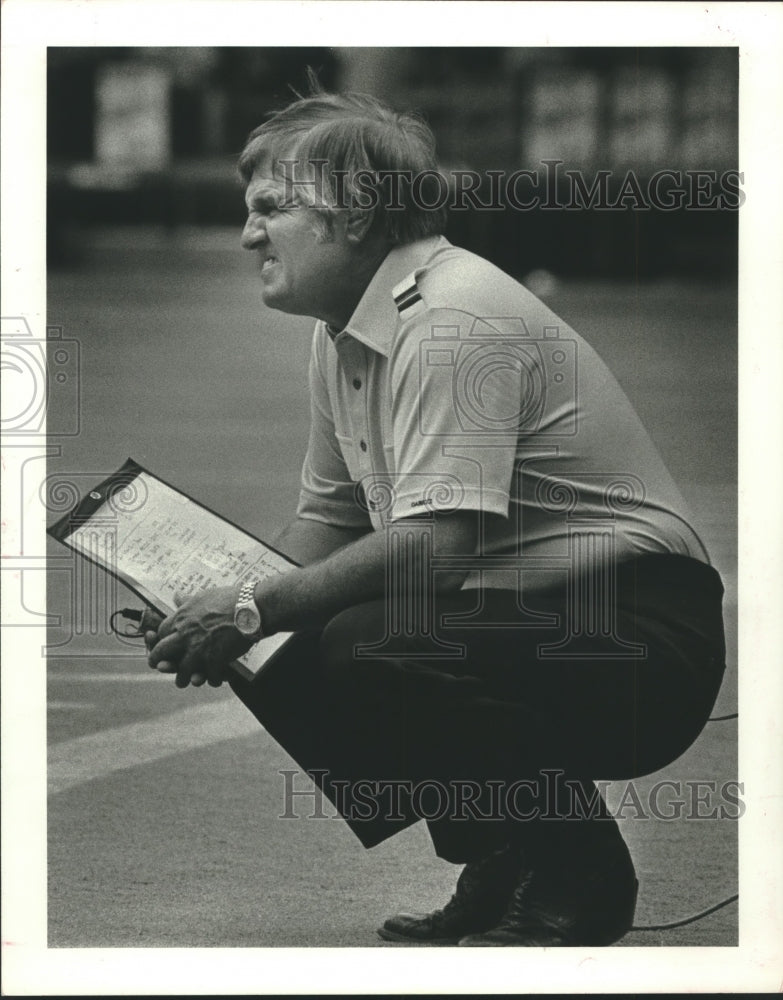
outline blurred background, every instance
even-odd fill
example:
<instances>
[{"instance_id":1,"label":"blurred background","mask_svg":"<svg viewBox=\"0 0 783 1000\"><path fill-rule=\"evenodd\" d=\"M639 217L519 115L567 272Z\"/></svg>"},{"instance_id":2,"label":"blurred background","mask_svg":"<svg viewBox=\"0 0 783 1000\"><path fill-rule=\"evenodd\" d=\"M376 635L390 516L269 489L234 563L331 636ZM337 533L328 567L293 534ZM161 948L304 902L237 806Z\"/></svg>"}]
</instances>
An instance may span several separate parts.
<instances>
[{"instance_id":1,"label":"blurred background","mask_svg":"<svg viewBox=\"0 0 783 1000\"><path fill-rule=\"evenodd\" d=\"M236 190L235 161L249 132L271 111L307 89L306 68L313 67L326 89L350 89L373 93L397 107L422 111L436 134L442 167L487 170L540 169L540 160L555 157L590 180L599 169L621 177L631 168L642 185L658 170L728 170L737 167L738 50L728 48L602 49L446 48L377 49L371 48L49 48L48 140L50 167L49 248L52 265L78 260L76 230L93 224L240 225L243 207ZM664 274L731 275L736 269L736 212L722 211L653 210L647 211L567 211L451 212L449 237L519 275L540 267L562 274L641 277Z\"/></svg>"},{"instance_id":2,"label":"blurred background","mask_svg":"<svg viewBox=\"0 0 783 1000\"><path fill-rule=\"evenodd\" d=\"M51 358L64 369L51 381L46 420L51 445L39 514L50 524L129 457L256 535L269 541L294 513L309 424L307 369L313 320L271 311L261 301L256 258L238 247L245 206L235 163L248 132L305 86L310 65L327 88L366 90L401 108L421 110L436 133L442 166L491 170L538 169L543 158L557 158L590 181L596 171L633 172L642 186L657 170L725 170L737 167L737 49L541 49L49 48L48 328ZM109 632L109 612L139 601L102 573L48 540L49 942L52 947L384 945L373 933L378 922L397 908L427 909L453 892L453 868L435 859L419 826L369 853L361 850L341 823L280 823L280 770L291 762L224 688L176 690L169 679L148 670L138 644ZM686 497L726 588L727 674L714 714L731 713L736 707L737 215L732 210L517 211L452 212L448 236L524 281L603 355L639 413ZM690 914L736 891L736 821L634 821L633 809L624 824L641 882L637 922L655 923ZM722 781L737 777L736 721L710 723L691 751L665 771L636 783L640 795L659 779ZM627 936L623 945L736 945L736 906L676 930ZM183 849L183 827L198 830L196 853Z\"/></svg>"}]
</instances>

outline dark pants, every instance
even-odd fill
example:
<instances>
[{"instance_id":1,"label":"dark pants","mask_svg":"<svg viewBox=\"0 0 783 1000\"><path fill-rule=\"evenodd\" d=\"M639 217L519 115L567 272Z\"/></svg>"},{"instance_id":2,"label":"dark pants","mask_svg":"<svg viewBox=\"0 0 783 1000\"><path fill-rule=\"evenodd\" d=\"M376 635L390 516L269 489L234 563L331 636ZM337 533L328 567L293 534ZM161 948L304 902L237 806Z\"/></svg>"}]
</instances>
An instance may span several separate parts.
<instances>
[{"instance_id":1,"label":"dark pants","mask_svg":"<svg viewBox=\"0 0 783 1000\"><path fill-rule=\"evenodd\" d=\"M633 778L658 770L680 756L699 735L713 707L723 675L725 653L721 610L722 584L715 570L685 556L643 556L617 568L617 597L611 608L580 605L564 584L526 599L522 609L514 591L465 591L436 598L435 627L406 633L390 623L387 602L375 601L350 608L333 619L321 635L299 634L253 683L232 677L232 688L263 725L330 798L366 848L373 846L419 819L426 818L437 855L454 862L471 861L513 838L532 844L567 830L572 839L593 823L554 823L555 817L577 819L603 807L592 780Z\"/></svg>"}]
</instances>

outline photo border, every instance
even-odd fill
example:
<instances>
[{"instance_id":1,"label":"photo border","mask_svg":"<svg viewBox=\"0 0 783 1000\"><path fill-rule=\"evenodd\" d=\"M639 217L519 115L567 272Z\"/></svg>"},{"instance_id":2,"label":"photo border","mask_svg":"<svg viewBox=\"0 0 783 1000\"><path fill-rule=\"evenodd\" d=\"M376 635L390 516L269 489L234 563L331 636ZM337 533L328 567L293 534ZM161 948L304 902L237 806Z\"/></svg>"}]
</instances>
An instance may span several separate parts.
<instances>
[{"instance_id":1,"label":"photo border","mask_svg":"<svg viewBox=\"0 0 783 1000\"><path fill-rule=\"evenodd\" d=\"M740 163L747 200L739 215L740 430L739 595L739 777L745 784L746 815L739 821L740 855L739 948L536 949L522 958L516 950L484 952L430 949L47 949L46 944L46 787L44 629L3 629L3 978L5 995L152 994L160 995L331 992L433 992L526 992L777 991L781 980L783 929L780 907L783 861L773 845L781 843L781 651L780 488L781 369L783 317L780 290L783 262L780 166L783 161L783 73L777 60L783 37L783 6L763 3L471 3L406 2L199 0L191 3L120 0L4 0L2 52L3 316L24 316L37 337L45 332L46 45L232 45L257 37L267 45L465 45L507 45L516 38L525 46L643 45L738 46L740 50ZM5 510L17 504L13 475L3 486ZM15 551L14 524L4 525L6 553ZM45 583L29 595L36 608L45 606Z\"/></svg>"}]
</instances>

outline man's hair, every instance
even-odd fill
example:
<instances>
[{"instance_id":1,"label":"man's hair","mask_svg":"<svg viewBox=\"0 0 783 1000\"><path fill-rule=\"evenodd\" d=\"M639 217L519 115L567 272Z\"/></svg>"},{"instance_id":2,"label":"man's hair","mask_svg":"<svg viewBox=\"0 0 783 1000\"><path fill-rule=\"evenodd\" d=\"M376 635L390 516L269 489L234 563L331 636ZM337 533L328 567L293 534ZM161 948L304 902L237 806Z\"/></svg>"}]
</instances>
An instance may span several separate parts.
<instances>
[{"instance_id":1,"label":"man's hair","mask_svg":"<svg viewBox=\"0 0 783 1000\"><path fill-rule=\"evenodd\" d=\"M355 93L333 94L317 90L277 112L251 133L237 163L244 184L249 183L255 170L263 164L271 164L275 173L303 181L315 170L322 183L314 199L312 183L297 185L320 217L323 237L331 233L335 206L365 208L373 213L370 231L394 244L404 244L444 232L446 217L443 200L432 196L433 182L439 182L434 136L425 121L413 113L398 113L370 95ZM410 179L419 177L413 186Z\"/></svg>"}]
</instances>

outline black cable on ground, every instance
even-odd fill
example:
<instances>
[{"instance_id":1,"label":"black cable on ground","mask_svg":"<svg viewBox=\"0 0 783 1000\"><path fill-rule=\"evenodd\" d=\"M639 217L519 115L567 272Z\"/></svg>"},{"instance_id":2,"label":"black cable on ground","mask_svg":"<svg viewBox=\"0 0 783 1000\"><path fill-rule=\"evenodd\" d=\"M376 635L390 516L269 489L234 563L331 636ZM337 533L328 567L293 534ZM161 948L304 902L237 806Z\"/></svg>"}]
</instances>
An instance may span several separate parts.
<instances>
[{"instance_id":1,"label":"black cable on ground","mask_svg":"<svg viewBox=\"0 0 783 1000\"><path fill-rule=\"evenodd\" d=\"M705 917L738 900L738 894L735 894L704 910L680 920L666 923L653 925L633 926L630 931L658 931L672 929L689 924ZM738 712L709 718L707 722L713 722L726 721L738 718Z\"/></svg>"},{"instance_id":2,"label":"black cable on ground","mask_svg":"<svg viewBox=\"0 0 783 1000\"><path fill-rule=\"evenodd\" d=\"M671 929L686 925L707 916L728 905L738 900L740 894L735 894L704 910L692 915L673 922L654 925L633 926L630 931L657 931Z\"/></svg>"}]
</instances>

